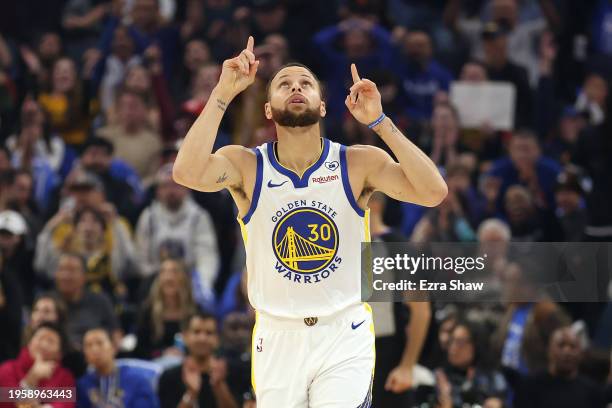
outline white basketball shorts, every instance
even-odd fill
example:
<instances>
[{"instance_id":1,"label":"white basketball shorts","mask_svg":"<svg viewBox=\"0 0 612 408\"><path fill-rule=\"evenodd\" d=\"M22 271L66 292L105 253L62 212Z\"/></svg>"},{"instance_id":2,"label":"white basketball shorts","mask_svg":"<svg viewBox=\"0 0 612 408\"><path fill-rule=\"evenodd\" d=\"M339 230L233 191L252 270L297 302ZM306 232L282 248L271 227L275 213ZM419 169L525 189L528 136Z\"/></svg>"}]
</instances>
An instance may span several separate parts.
<instances>
[{"instance_id":1,"label":"white basketball shorts","mask_svg":"<svg viewBox=\"0 0 612 408\"><path fill-rule=\"evenodd\" d=\"M256 394L257 408L370 408L375 354L375 338L372 314L370 306L364 302L347 308L328 317L293 319L274 317L258 312L253 334L252 355L252 383Z\"/></svg>"}]
</instances>

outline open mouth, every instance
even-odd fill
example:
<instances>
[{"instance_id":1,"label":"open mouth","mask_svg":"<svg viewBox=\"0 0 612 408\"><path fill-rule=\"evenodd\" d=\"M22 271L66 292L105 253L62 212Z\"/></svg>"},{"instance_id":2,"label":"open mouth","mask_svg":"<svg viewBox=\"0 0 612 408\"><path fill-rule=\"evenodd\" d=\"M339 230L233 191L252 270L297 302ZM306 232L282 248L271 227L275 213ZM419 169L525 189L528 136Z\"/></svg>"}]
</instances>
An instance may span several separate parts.
<instances>
[{"instance_id":1,"label":"open mouth","mask_svg":"<svg viewBox=\"0 0 612 408\"><path fill-rule=\"evenodd\" d=\"M289 104L304 104L306 103L306 99L303 96L299 95L293 95L289 100Z\"/></svg>"}]
</instances>

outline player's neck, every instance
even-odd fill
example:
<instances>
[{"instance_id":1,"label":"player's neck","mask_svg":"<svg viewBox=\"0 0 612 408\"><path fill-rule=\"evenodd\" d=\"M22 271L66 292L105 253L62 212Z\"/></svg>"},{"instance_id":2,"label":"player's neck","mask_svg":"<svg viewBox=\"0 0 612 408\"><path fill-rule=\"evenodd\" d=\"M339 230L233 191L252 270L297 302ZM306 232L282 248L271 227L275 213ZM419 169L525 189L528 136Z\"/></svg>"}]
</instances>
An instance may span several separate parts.
<instances>
[{"instance_id":1,"label":"player's neck","mask_svg":"<svg viewBox=\"0 0 612 408\"><path fill-rule=\"evenodd\" d=\"M282 165L298 174L302 173L318 159L321 153L321 137L319 123L314 126L293 128L277 127L277 135L278 139L277 148L277 158Z\"/></svg>"}]
</instances>

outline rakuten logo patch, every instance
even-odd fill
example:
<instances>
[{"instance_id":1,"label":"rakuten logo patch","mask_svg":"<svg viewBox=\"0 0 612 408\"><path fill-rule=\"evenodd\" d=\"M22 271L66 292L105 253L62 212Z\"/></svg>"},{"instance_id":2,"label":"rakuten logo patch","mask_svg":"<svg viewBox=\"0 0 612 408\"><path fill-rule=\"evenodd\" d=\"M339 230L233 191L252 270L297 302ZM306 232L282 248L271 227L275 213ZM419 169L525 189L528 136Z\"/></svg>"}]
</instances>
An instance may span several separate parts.
<instances>
[{"instance_id":1,"label":"rakuten logo patch","mask_svg":"<svg viewBox=\"0 0 612 408\"><path fill-rule=\"evenodd\" d=\"M324 176L316 177L312 178L312 182L318 183L323 184L321 183L326 183L332 181L338 180L339 179L338 175L330 175L328 176Z\"/></svg>"}]
</instances>

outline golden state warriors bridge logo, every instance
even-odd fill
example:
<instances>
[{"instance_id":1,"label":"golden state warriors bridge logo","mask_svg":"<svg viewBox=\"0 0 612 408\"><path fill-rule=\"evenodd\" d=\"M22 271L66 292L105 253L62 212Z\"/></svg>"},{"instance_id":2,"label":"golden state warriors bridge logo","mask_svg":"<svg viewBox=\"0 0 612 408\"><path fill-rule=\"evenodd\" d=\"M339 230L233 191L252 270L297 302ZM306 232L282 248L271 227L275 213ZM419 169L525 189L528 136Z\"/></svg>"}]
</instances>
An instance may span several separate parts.
<instances>
[{"instance_id":1,"label":"golden state warriors bridge logo","mask_svg":"<svg viewBox=\"0 0 612 408\"><path fill-rule=\"evenodd\" d=\"M288 212L282 217L276 218L277 223L273 231L272 244L277 261L275 267L276 271L291 281L303 283L316 283L329 277L338 267L341 261L337 254L339 241L338 230L333 218L337 213L325 207L326 212L318 208L302 207Z\"/></svg>"}]
</instances>

